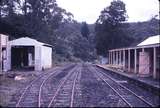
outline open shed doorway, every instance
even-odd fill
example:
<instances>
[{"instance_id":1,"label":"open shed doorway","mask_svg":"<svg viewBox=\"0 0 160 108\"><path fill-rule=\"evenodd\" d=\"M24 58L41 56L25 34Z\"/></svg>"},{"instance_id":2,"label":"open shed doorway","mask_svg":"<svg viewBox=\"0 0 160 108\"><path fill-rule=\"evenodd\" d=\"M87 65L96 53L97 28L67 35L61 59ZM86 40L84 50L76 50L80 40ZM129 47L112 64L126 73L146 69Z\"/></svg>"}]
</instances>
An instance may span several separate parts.
<instances>
[{"instance_id":1,"label":"open shed doorway","mask_svg":"<svg viewBox=\"0 0 160 108\"><path fill-rule=\"evenodd\" d=\"M6 56L6 48L2 48L2 59L1 64L2 68L1 66L2 70L2 71L6 70L4 69L4 65L7 59Z\"/></svg>"},{"instance_id":2,"label":"open shed doorway","mask_svg":"<svg viewBox=\"0 0 160 108\"><path fill-rule=\"evenodd\" d=\"M34 64L35 58L34 54L35 56L34 46L12 46L11 49L11 66L12 70L28 70L26 71L30 70L34 70Z\"/></svg>"}]
</instances>

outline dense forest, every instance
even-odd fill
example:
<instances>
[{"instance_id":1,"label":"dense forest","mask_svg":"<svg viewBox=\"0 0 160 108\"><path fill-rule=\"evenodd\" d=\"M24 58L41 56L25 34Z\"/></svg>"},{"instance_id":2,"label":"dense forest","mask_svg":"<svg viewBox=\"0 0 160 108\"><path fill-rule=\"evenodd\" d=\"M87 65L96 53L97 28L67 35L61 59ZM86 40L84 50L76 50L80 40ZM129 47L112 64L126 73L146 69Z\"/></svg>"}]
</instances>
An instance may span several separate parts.
<instances>
[{"instance_id":1,"label":"dense forest","mask_svg":"<svg viewBox=\"0 0 160 108\"><path fill-rule=\"evenodd\" d=\"M105 8L101 13L95 24L88 24L85 22L80 23L75 20L72 13L68 12L57 5L56 0L1 0L0 9L0 33L2 33L10 36L10 39L13 39L27 36L49 44L53 45L53 57L54 61L62 62L67 61L91 61L96 60L99 55L107 56L108 49L116 48L121 47L125 47L135 45L143 40L149 36L155 35L159 34L159 20L155 18L151 18L150 20L144 22L128 23L126 22L127 16L127 10L125 10L125 4L119 0L111 2L110 6ZM123 11L116 11L121 10Z\"/></svg>"},{"instance_id":2,"label":"dense forest","mask_svg":"<svg viewBox=\"0 0 160 108\"><path fill-rule=\"evenodd\" d=\"M96 22L95 30L96 34L95 39L96 37L96 44L97 54L100 55L107 56L108 49L109 50L115 48L125 47L129 46L134 45L140 41L142 41L145 37L154 35L159 34L159 21L155 18L159 15L155 15L155 17L151 18L151 20L147 22L132 23L128 23L126 22L128 18L126 7L124 2L120 0L115 1L113 0L110 5L102 10L99 17Z\"/></svg>"},{"instance_id":3,"label":"dense forest","mask_svg":"<svg viewBox=\"0 0 160 108\"><path fill-rule=\"evenodd\" d=\"M111 48L109 49L115 48L126 47L135 46L139 43L146 39L147 38L151 36L154 36L160 34L160 20L159 20L155 18L151 18L150 20L142 22L136 22L128 23L124 23L122 28L120 28L124 31L122 32L126 34L124 35L130 38L125 38L128 43L124 45L121 46L119 42L118 40L118 42L116 41L113 42L116 43L117 46L115 47L116 46L111 46ZM103 56L107 56L105 52L106 50L107 53L107 49L103 50L104 52L105 53L102 53ZM124 40L123 40L122 43L126 41ZM106 46L110 43L109 41ZM105 40L104 42L106 42Z\"/></svg>"}]
</instances>

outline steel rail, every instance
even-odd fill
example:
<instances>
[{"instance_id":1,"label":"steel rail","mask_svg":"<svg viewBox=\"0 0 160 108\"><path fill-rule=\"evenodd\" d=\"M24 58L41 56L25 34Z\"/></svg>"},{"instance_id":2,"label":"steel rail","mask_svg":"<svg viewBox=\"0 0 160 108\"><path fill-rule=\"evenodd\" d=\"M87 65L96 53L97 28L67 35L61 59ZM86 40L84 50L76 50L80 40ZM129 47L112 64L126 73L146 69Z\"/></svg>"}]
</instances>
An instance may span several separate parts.
<instances>
[{"instance_id":1,"label":"steel rail","mask_svg":"<svg viewBox=\"0 0 160 108\"><path fill-rule=\"evenodd\" d=\"M140 100L142 101L150 107L154 107L155 106L144 99L140 96L139 96L131 90L126 87L123 85L117 82L115 82L117 81L105 73L101 71L99 72L103 75L104 75L111 80L124 89L132 94ZM96 67L95 69L97 70Z\"/></svg>"},{"instance_id":2,"label":"steel rail","mask_svg":"<svg viewBox=\"0 0 160 108\"><path fill-rule=\"evenodd\" d=\"M20 103L21 103L22 99L25 95L26 94L28 89L36 82L45 75L49 74L50 75L46 77L43 81L40 86L38 98L38 105L40 108L41 102L40 104L41 96L40 97L41 93L40 95L41 89L47 79L52 76L52 75L57 73L57 71L60 72L57 70L55 69L60 69L58 67L54 69L54 72L50 73L52 70L50 70L46 73L44 73L40 74L38 78L37 78L32 81L30 82L32 83L30 83L26 86L19 99L18 100L17 105L16 103L16 107L19 107ZM65 68L64 67L64 69L65 69Z\"/></svg>"},{"instance_id":3,"label":"steel rail","mask_svg":"<svg viewBox=\"0 0 160 108\"><path fill-rule=\"evenodd\" d=\"M74 95L76 83L77 78L78 78L79 73L78 71L74 80L73 86L72 87L72 91L71 100L70 107L73 107L74 99ZM80 71L81 73L81 70Z\"/></svg>"},{"instance_id":4,"label":"steel rail","mask_svg":"<svg viewBox=\"0 0 160 108\"><path fill-rule=\"evenodd\" d=\"M109 76L105 74L105 77L106 76L117 84L121 87L128 91L138 98L149 106L152 107L154 107L154 105L153 105L144 99L140 96L139 96L131 90L126 87L123 85L117 82L112 78ZM103 74L104 76L104 73L100 72Z\"/></svg>"},{"instance_id":5,"label":"steel rail","mask_svg":"<svg viewBox=\"0 0 160 108\"><path fill-rule=\"evenodd\" d=\"M106 83L117 95L130 107L134 107L122 96L121 95L121 94L108 83L100 74L99 75L96 69L95 73L98 77Z\"/></svg>"},{"instance_id":6,"label":"steel rail","mask_svg":"<svg viewBox=\"0 0 160 108\"><path fill-rule=\"evenodd\" d=\"M67 80L68 80L69 76L72 76L70 75L75 72L73 71L77 68L73 68L71 72L70 70L70 73L65 77L63 81L61 81L60 86L59 84L58 88L54 94L50 102L49 103L48 107L51 107L52 104L59 92Z\"/></svg>"},{"instance_id":7,"label":"steel rail","mask_svg":"<svg viewBox=\"0 0 160 108\"><path fill-rule=\"evenodd\" d=\"M40 74L40 76L32 81L30 82L32 83L30 83L26 86L19 99L18 100L17 105L16 103L16 107L19 107L20 103L22 100L22 99L26 93L27 91L33 84L34 83L39 80L39 79L43 77L43 75L50 74L49 73L48 71L47 73L43 74L45 73Z\"/></svg>"},{"instance_id":8,"label":"steel rail","mask_svg":"<svg viewBox=\"0 0 160 108\"><path fill-rule=\"evenodd\" d=\"M43 80L42 84L40 85L38 97L38 107L41 107L41 96L42 88L46 81L51 77L52 77L52 75L56 74L56 73L52 73L52 74L47 77L47 78ZM61 72L61 71L60 70L60 72ZM58 71L57 73L58 74Z\"/></svg>"},{"instance_id":9,"label":"steel rail","mask_svg":"<svg viewBox=\"0 0 160 108\"><path fill-rule=\"evenodd\" d=\"M43 82L41 84L39 89L39 94L38 94L38 107L41 107L41 92L42 92L42 88L44 84L49 78L52 77L54 74L56 74L56 73L52 73L52 74L50 74L49 76L48 75L46 79L43 80ZM57 72L58 73L58 72Z\"/></svg>"}]
</instances>

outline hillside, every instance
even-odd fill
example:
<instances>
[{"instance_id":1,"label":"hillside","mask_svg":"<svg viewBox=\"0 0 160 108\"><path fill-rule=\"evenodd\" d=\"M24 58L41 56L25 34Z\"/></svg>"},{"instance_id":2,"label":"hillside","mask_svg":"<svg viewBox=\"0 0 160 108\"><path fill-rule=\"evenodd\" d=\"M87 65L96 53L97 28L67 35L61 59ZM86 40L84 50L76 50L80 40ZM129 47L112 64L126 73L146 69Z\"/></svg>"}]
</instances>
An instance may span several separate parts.
<instances>
[{"instance_id":1,"label":"hillside","mask_svg":"<svg viewBox=\"0 0 160 108\"><path fill-rule=\"evenodd\" d=\"M95 39L95 30L94 32L95 25L93 24L88 25L90 31L89 40L88 40L80 34L81 23L68 23L63 25L58 29L56 36L57 35L56 39L55 52L58 57L59 55L60 60L59 58L60 62L63 58L63 60L69 60L73 61L78 59L79 60L88 61L93 60L96 58L95 45L96 40ZM129 46L126 46L126 47L138 45L137 44L142 41L149 36L153 36L159 34L159 21L155 19L152 19L152 20L144 22L130 23L128 23L124 24L124 30L127 35L132 37L133 39Z\"/></svg>"},{"instance_id":2,"label":"hillside","mask_svg":"<svg viewBox=\"0 0 160 108\"><path fill-rule=\"evenodd\" d=\"M90 24L88 25L90 33L88 40L84 37L82 36L80 31L82 24L80 23L74 22L76 23L65 23L61 25L60 26L55 32L53 37L55 38L54 43L50 43L54 46L53 51L54 52L53 54L54 60L59 62L72 61L92 61L97 58L95 47L96 40L95 39L95 33L94 28L95 30L95 24ZM138 44L138 43L142 41L149 36L151 36L159 34L159 20L153 19L152 20L144 22L130 23L125 23L123 27L124 30L127 35L132 37L133 39L129 46L133 46ZM49 36L48 38L46 34L45 39L37 36L37 38L38 40L47 42L48 39L49 41ZM15 35L10 35L13 36Z\"/></svg>"},{"instance_id":3,"label":"hillside","mask_svg":"<svg viewBox=\"0 0 160 108\"><path fill-rule=\"evenodd\" d=\"M159 20L152 18L150 21L133 23L120 23L115 30L109 25L106 26L105 23L102 27L100 23L97 28L97 23L93 24L86 24L88 29L84 29L83 23L79 23L74 19L74 15L61 7L60 8L55 0L41 0L43 1L37 0L30 0L20 1L23 3L19 3L19 0L12 0L8 1L2 0L2 3L0 7L1 14L0 15L0 33L8 35L10 39L13 39L23 37L28 37L53 45L53 57L54 61L62 62L67 61L92 61L96 59L98 53L97 44L98 42L100 51L102 50L104 56L106 56L108 51L106 50L110 49L122 47L126 47L135 45L143 40L149 36L155 35L159 34ZM87 36L83 34L87 30ZM113 18L109 19L114 22ZM99 34L97 34L97 30L99 30ZM122 18L123 22L125 18ZM82 33L82 27L84 31Z\"/></svg>"},{"instance_id":4,"label":"hillside","mask_svg":"<svg viewBox=\"0 0 160 108\"><path fill-rule=\"evenodd\" d=\"M154 18L149 21L142 22L132 23L128 23L128 27L126 27L126 33L128 33L132 38L133 36L134 40L131 44L132 45L136 45L140 42L147 38L147 37L152 36L159 34L160 34L160 20L154 19Z\"/></svg>"},{"instance_id":5,"label":"hillside","mask_svg":"<svg viewBox=\"0 0 160 108\"><path fill-rule=\"evenodd\" d=\"M84 37L82 36L80 31L81 29L81 24L79 23L68 23L61 25L57 31L56 30L56 35L55 50L56 58L58 55L58 59L61 61L92 61L95 57L96 53L95 55L94 40L93 29L89 32L91 32L89 36L88 40Z\"/></svg>"}]
</instances>

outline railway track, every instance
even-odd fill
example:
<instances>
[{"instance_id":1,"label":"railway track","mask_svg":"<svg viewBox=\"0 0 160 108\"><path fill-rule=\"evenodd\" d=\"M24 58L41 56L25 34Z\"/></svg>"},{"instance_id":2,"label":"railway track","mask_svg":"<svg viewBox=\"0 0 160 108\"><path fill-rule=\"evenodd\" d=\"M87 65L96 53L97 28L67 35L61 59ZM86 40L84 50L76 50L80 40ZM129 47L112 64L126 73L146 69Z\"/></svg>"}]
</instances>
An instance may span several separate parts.
<instances>
[{"instance_id":1,"label":"railway track","mask_svg":"<svg viewBox=\"0 0 160 108\"><path fill-rule=\"evenodd\" d=\"M56 68L54 72L49 71L49 72L41 74L40 76L27 85L20 97L17 102L16 107L31 107L35 106L39 107L38 106L40 107L41 103L41 96L40 98L42 90L43 89L41 89L46 81L50 78L55 76L62 72L63 70L67 70L74 67L72 64L71 66L67 67L66 67L63 69L61 70L57 69Z\"/></svg>"},{"instance_id":2,"label":"railway track","mask_svg":"<svg viewBox=\"0 0 160 108\"><path fill-rule=\"evenodd\" d=\"M64 79L59 85L52 98L48 106L49 107L73 107L74 103L74 96L76 88L76 82L80 72L81 72L81 67L80 65L77 69L73 70L72 71L71 73L67 75Z\"/></svg>"},{"instance_id":3,"label":"railway track","mask_svg":"<svg viewBox=\"0 0 160 108\"><path fill-rule=\"evenodd\" d=\"M130 83L119 78L118 80L113 78L115 78L116 77L111 77L111 75L106 73L98 68L94 66L85 64L80 64L76 65L72 65L57 69L51 70L38 76L38 77L29 84L28 84L24 90L21 94L19 98L17 97L16 102L17 102L15 106L18 107L75 107L80 106L85 107L85 105L83 99L86 100L85 95L86 94L91 98L96 98L91 101L88 105L98 105L113 106L144 107L154 107L155 105L145 100L143 96L138 95L130 89L123 85L125 82L125 85ZM92 92L91 95L90 95L85 92L82 93L82 88L84 91L82 84L86 84L88 82L81 83L81 75L83 70L89 71L88 76L92 70L94 77L89 78L91 79L89 80L88 80L86 76L87 81L91 81L90 83L93 84L98 84L98 85L94 87L100 88L102 89L95 89L98 91L91 91L88 88L88 84L85 88L85 90L89 90L88 93ZM102 102L96 101L98 97L101 101ZM94 78L98 79L93 83ZM105 96L109 96L109 98L104 98ZM106 90L108 91L103 94L103 91L107 91ZM110 101L111 98L113 102Z\"/></svg>"},{"instance_id":4,"label":"railway track","mask_svg":"<svg viewBox=\"0 0 160 108\"><path fill-rule=\"evenodd\" d=\"M144 99L140 96L135 93L121 84L120 81L117 81L105 73L101 71L98 71L96 67L92 67L92 68L94 71L97 77L98 77L105 83L119 96L128 106L129 107L153 107L155 106L151 103L150 103ZM126 82L124 81L123 81L124 83Z\"/></svg>"}]
</instances>

